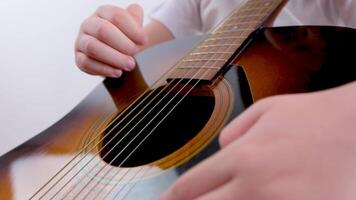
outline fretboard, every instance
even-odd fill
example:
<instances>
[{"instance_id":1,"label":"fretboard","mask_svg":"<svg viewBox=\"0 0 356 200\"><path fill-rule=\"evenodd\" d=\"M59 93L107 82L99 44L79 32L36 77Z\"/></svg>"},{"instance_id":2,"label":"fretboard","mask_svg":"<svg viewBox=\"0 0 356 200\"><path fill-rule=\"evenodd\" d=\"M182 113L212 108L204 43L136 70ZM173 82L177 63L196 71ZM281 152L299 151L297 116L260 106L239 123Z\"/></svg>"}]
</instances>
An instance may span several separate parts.
<instances>
[{"instance_id":1,"label":"fretboard","mask_svg":"<svg viewBox=\"0 0 356 200\"><path fill-rule=\"evenodd\" d=\"M191 51L174 66L173 70L169 75L168 79L194 79L207 80L211 81L228 63L232 57L250 35L252 33L261 26L283 1L284 0L249 0L237 9L211 32Z\"/></svg>"}]
</instances>

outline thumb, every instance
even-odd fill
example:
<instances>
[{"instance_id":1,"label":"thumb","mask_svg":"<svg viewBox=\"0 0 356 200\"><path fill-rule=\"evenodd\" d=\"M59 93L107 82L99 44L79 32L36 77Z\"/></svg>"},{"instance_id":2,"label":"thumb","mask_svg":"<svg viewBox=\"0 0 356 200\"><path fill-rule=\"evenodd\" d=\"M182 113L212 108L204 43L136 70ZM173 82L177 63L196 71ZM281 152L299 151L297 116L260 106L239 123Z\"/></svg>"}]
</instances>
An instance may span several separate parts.
<instances>
[{"instance_id":1,"label":"thumb","mask_svg":"<svg viewBox=\"0 0 356 200\"><path fill-rule=\"evenodd\" d=\"M140 5L136 4L132 4L130 5L125 9L133 16L133 17L137 23L141 25L142 27L143 25L143 21L144 13L143 9Z\"/></svg>"}]
</instances>

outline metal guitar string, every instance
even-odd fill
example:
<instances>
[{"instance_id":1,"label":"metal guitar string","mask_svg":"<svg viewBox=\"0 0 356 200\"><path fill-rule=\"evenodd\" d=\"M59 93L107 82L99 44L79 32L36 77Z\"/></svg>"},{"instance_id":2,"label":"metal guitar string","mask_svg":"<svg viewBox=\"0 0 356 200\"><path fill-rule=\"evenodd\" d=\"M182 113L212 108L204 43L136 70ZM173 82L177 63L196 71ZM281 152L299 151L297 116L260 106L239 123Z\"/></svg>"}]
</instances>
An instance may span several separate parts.
<instances>
[{"instance_id":1,"label":"metal guitar string","mask_svg":"<svg viewBox=\"0 0 356 200\"><path fill-rule=\"evenodd\" d=\"M141 141L130 153L117 167L121 167L124 162L132 155L153 132L163 121L180 103L196 86L200 81L199 80L194 83L192 87L188 89L188 92L172 107L174 108L168 108L170 109L167 114L163 117L163 119L158 122L154 127ZM103 169L107 166L109 166L123 151L127 149L127 148L143 131L148 125L149 124L163 111L164 111L167 106L169 106L173 99L188 85L193 78L192 78L184 85L182 89L181 88L170 101L157 113L139 133L121 150L120 153L113 158L111 162L105 165L101 168ZM98 180L94 186L95 187L90 188L88 193L83 197L86 198L90 193L103 179L113 168L110 168L107 172L103 174L99 181ZM89 183L92 179L82 188L84 189ZM73 198L74 199L79 195L82 190ZM110 179L109 177L109 183L113 178L115 177L111 177ZM205 75L207 71L203 74ZM201 69L197 70L200 71Z\"/></svg>"},{"instance_id":2,"label":"metal guitar string","mask_svg":"<svg viewBox=\"0 0 356 200\"><path fill-rule=\"evenodd\" d=\"M198 71L197 75L199 73ZM117 119L119 117L118 115ZM163 90L162 89L162 91L163 91ZM151 95L151 94L150 93L150 95ZM158 95L157 94L157 96L158 96ZM155 98L156 98L156 97L155 96ZM140 103L141 103L141 102L140 101ZM130 106L131 106L131 105L130 104ZM135 107L135 109L136 109L136 108ZM126 116L125 115L125 117L126 117ZM114 128L113 127L113 129L114 129Z\"/></svg>"},{"instance_id":3,"label":"metal guitar string","mask_svg":"<svg viewBox=\"0 0 356 200\"><path fill-rule=\"evenodd\" d=\"M184 95L173 107L174 108L170 108L171 104L171 103L189 84L195 77L195 74L194 77L184 85L182 89L181 88L170 101L160 110L136 136L120 151L120 153L115 156L109 164L115 160L121 153L125 151L136 138L144 132L142 131L158 117L161 113L165 111L167 106L169 106L168 109L170 109L169 111L154 127L141 141L130 153L117 167L121 167L126 161L142 144L156 129L167 117L180 103L196 86L200 81L197 81ZM110 168L102 177L92 188L93 189L102 181L104 177L106 177L113 168ZM116 176L109 178L109 182L113 180L112 179ZM203 75L208 72L206 70ZM90 193L90 189L89 192L84 198ZM202 69L198 70L199 71ZM199 73L198 71L197 74Z\"/></svg>"},{"instance_id":4,"label":"metal guitar string","mask_svg":"<svg viewBox=\"0 0 356 200\"><path fill-rule=\"evenodd\" d=\"M198 84L200 80L195 84L194 85L192 89L191 87L190 92L193 88L194 89L194 87ZM127 161L127 158L123 161L122 162L119 166L121 166L125 161L126 159ZM128 157L133 153L132 151L131 153ZM111 171L109 171L105 174L107 174ZM151 131L149 134L150 134L153 132ZM183 98L180 100L183 100L184 96ZM189 92L185 95L186 96ZM113 160L116 159L115 157ZM167 116L169 114L168 112ZM141 144L143 142L142 140ZM242 31L241 34L243 33ZM198 71L197 74L199 73ZM188 82L187 85L189 84ZM148 134L147 137L149 136ZM113 178L116 176L112 177ZM176 107L175 105L174 107ZM231 48L231 47L230 46L230 48ZM215 57L215 59L216 59L216 58ZM226 61L227 61L227 60L226 59ZM205 75L205 74L204 73L204 75ZM194 79L194 78L193 77L193 79ZM155 128L156 128L156 127L155 126ZM144 140L145 140L145 139L144 138ZM140 144L139 143L139 145L140 145ZM136 148L137 150L137 147ZM125 149L124 148L124 150L125 150ZM105 175L104 176L105 178ZM110 178L110 180L111 180L111 179ZM90 192L89 191L89 193L90 193Z\"/></svg>"},{"instance_id":5,"label":"metal guitar string","mask_svg":"<svg viewBox=\"0 0 356 200\"><path fill-rule=\"evenodd\" d=\"M183 101L186 96L197 86L200 81L200 79L198 79L196 83L193 84L193 85L181 99L173 107L163 118L146 136L135 148L120 164L118 167L122 166L124 163L138 148L153 132L165 119L179 104L182 100ZM117 187L118 183L124 178L122 176L111 188L108 192L104 197L104 199L111 193L113 189ZM199 74L201 69L203 69L205 69L203 67L206 65L203 65L202 68L195 74L192 79L190 79L188 83L184 86L182 87L184 88L188 85L190 81L195 79L195 76ZM101 181L102 181L107 174L109 174L112 169L112 168L108 170L96 184L96 185ZM108 182L111 182L118 174L117 172L115 175L108 179ZM101 188L94 198L95 200L104 188ZM119 195L120 192L123 188L119 190L115 196L115 197ZM88 193L84 198L96 187L94 186ZM129 182L135 178L135 176L134 176L127 182ZM201 76L203 77L206 75L207 71ZM127 148L129 144L125 147L124 147L123 151ZM135 183L131 188L130 190L134 187ZM117 158L116 157L112 159L114 160ZM164 109L163 107L162 111ZM227 47L230 48L232 47ZM217 58L212 58L215 59ZM138 171L137 174L139 173Z\"/></svg>"},{"instance_id":6,"label":"metal guitar string","mask_svg":"<svg viewBox=\"0 0 356 200\"><path fill-rule=\"evenodd\" d=\"M144 138L144 140L133 150L135 151L146 138L151 134L153 130ZM193 88L192 87L189 91L178 103L182 100L183 100L183 98L197 85L200 80L195 84L194 84ZM123 151L129 146L131 142L123 149ZM119 165L120 167L127 159L127 158ZM104 175L105 178L106 174L107 174L111 171L110 170ZM118 156L118 155L113 159L114 161ZM162 121L154 128L155 129ZM131 155L132 155L133 152L131 152L131 153L128 157ZM89 192L85 197L90 193L90 189ZM184 87L189 84L187 83ZM165 116L166 117L171 111ZM173 109L176 107L175 105ZM98 181L96 185L99 183ZM195 73L197 74L200 72ZM162 111L164 109L163 107ZM156 114L155 118L157 116ZM151 119L150 123L152 121ZM141 133L140 131L139 135ZM102 167L105 168L105 167L106 166ZM96 186L92 187L95 188L95 187ZM79 191L78 195L80 193ZM133 139L134 140L136 137ZM119 156L121 153L120 151L120 153Z\"/></svg>"},{"instance_id":7,"label":"metal guitar string","mask_svg":"<svg viewBox=\"0 0 356 200\"><path fill-rule=\"evenodd\" d=\"M178 82L178 83L174 85L174 87L167 92L167 94L162 97L147 113L137 122L135 122L135 125L118 141L110 150L110 151L105 154L103 158L105 158L119 143L131 133L131 131L135 129L138 124L150 114L152 110L162 102L168 95L170 93L174 90L175 87L179 85L179 84L183 79ZM107 164L105 164L104 167L101 168L89 181L78 193L75 197L80 194L81 191L85 189L85 188L95 177L97 175L104 169ZM118 131L115 135L116 136L127 126L134 120L132 119L131 118L130 122L125 125L122 129ZM71 190L68 191L63 198L64 198L71 193L70 192L74 190L75 188L76 187L72 187ZM114 158L112 160L109 164L113 164L111 163L124 151L120 151L120 153ZM95 166L91 168L89 172L93 170L99 163L100 165L100 160ZM135 138L150 124L148 123L140 132ZM83 176L80 180L81 180L86 177ZM134 139L132 141L127 145L131 144L131 143ZM134 119L138 116L137 114ZM103 149L102 147L100 151Z\"/></svg>"},{"instance_id":8,"label":"metal guitar string","mask_svg":"<svg viewBox=\"0 0 356 200\"><path fill-rule=\"evenodd\" d=\"M200 81L198 80L176 104L171 109L163 118L146 136L135 148L120 164L118 167L122 166L125 162L139 147L154 131L168 116L185 98L196 86ZM109 195L111 194L113 189L115 189L124 177L127 174L125 174L117 181L115 182L113 186L110 186L111 188L106 194L103 198L104 199ZM96 199L99 195L101 193L106 192L102 190L105 188L101 188L94 197L93 199ZM120 173L116 173L108 179L108 182L111 182ZM114 200L120 193L127 185L124 185L124 186L118 190L116 194ZM105 173L99 181L101 181L109 174L112 169L112 167L110 170ZM130 182L134 179L136 178L137 174L141 173L140 172L139 170L135 175L130 178L129 178L128 182ZM131 187L127 193L136 185L136 183L134 183ZM124 150L129 146L126 146L123 150ZM204 72L203 77L205 74ZM189 85L189 84L190 83L186 84ZM198 71L197 74L199 73Z\"/></svg>"},{"instance_id":9,"label":"metal guitar string","mask_svg":"<svg viewBox=\"0 0 356 200\"><path fill-rule=\"evenodd\" d=\"M121 199L125 199L126 197L131 191L137 183L136 181L128 190L129 191L126 191ZM125 185L117 191L115 195L114 195L112 199L117 199L118 196L121 192L127 185L127 184ZM114 186L114 187L111 188L108 192L102 199L106 199L108 195L110 195L111 194L113 189L117 187L118 182L116 182ZM132 179L136 178L138 173L137 171L137 173L128 181L132 181ZM144 174L141 176L143 177L146 175ZM148 169L145 169L145 171L148 171ZM94 200L97 198L92 199ZM142 169L141 167L140 171ZM150 168L152 168L151 166Z\"/></svg>"},{"instance_id":10,"label":"metal guitar string","mask_svg":"<svg viewBox=\"0 0 356 200\"><path fill-rule=\"evenodd\" d=\"M165 89L170 86L168 85L170 84L166 85L166 87L164 89ZM155 97L156 98L160 93ZM118 124L121 123L120 121ZM113 128L114 129L117 125ZM173 87L172 91L174 89ZM160 92L164 91L163 89L162 91ZM131 119L130 123L132 121ZM104 145L103 149L105 147ZM147 104L146 107L148 106ZM111 141L114 139L110 140ZM100 143L99 141L98 144ZM188 73L188 72L187 71L187 73ZM152 101L151 100L151 102L152 102ZM111 131L110 130L110 132L111 132ZM115 137L115 136L114 135L114 137ZM80 162L80 161L79 160L79 162ZM89 162L90 162L90 161L89 160Z\"/></svg>"},{"instance_id":11,"label":"metal guitar string","mask_svg":"<svg viewBox=\"0 0 356 200\"><path fill-rule=\"evenodd\" d=\"M116 188L120 181L123 177L118 181L114 184L114 185L103 198L105 199L112 191L112 190ZM123 200L129 192L134 188L137 183L138 182L135 182L126 193L122 198ZM124 185L123 187L119 189L114 197L115 200L117 196L118 196L121 191L122 190L128 185ZM134 179L139 172L136 172L136 175L133 176L128 182L132 181ZM109 181L109 182L113 179L118 175L118 173L112 177ZM227 50L231 50L228 48L232 48L231 46L227 48L229 49ZM242 31L240 36L244 34L243 33ZM99 195L97 194L94 199ZM222 50L220 49L216 50L218 51ZM104 189L103 187L100 191ZM234 41L236 40L234 39L233 39ZM236 31L237 33L237 30ZM125 174L124 175L125 177Z\"/></svg>"},{"instance_id":12,"label":"metal guitar string","mask_svg":"<svg viewBox=\"0 0 356 200\"><path fill-rule=\"evenodd\" d=\"M63 167L48 181L29 199L35 198L34 197L47 185L61 172L76 158L92 143L96 141L95 140L106 130L104 130L100 132L93 138L93 140L89 142ZM117 116L108 124L106 128L110 127L114 122L124 114L126 114L126 111L130 109L138 100L150 90L148 89L144 91L142 95L141 95L131 104L126 108ZM151 91L151 93L144 98L137 106L126 115L129 115L144 101L155 91ZM94 149L99 143L97 143L93 148L89 149L88 154L87 152L84 156L88 155L90 151ZM82 159L71 168L70 170L78 164ZM121 120L123 120L128 116L126 116ZM160 81L162 80L158 80L155 84ZM112 129L116 128L116 126L115 125ZM64 174L65 176L68 172ZM106 135L103 138L103 140L106 136Z\"/></svg>"},{"instance_id":13,"label":"metal guitar string","mask_svg":"<svg viewBox=\"0 0 356 200\"><path fill-rule=\"evenodd\" d=\"M127 114L126 115L125 111L131 108L126 109L107 126L108 127L113 124L115 120L116 120L120 117L125 114L124 118L119 122L109 131L107 135L106 135L90 149L89 150L84 156L88 155L90 151L97 147L109 134L110 133L120 124L135 110L148 98L157 90L155 89L150 92L150 94L145 97L136 107ZM143 109L138 112L136 116L135 116L129 121L131 122L132 121L146 108L167 88L172 84L169 83L154 97L153 98L150 102L145 105ZM66 175L86 157L84 157L81 159L73 166L53 185L48 189L47 190L40 198L41 199L56 185L59 181L63 179L65 175ZM96 138L102 134L99 134L96 137L86 145L81 151L81 152L85 150L84 148L88 147L91 143L94 143ZM117 134L115 136L108 141L108 143L103 146L99 151L100 151L116 138ZM92 157L80 170L77 174L89 164L95 157ZM164 74L164 77L158 80L152 87L155 87L155 85L160 85L160 82L165 80L162 79L166 76ZM149 91L150 90L145 90L144 94ZM174 70L175 69L171 69L168 73ZM134 103L129 106L135 105L136 101ZM128 124L123 127L125 128ZM140 100L139 98L137 101ZM106 130L101 132L102 133ZM79 156L78 154L76 157ZM59 173L60 172L56 173L59 174Z\"/></svg>"},{"instance_id":14,"label":"metal guitar string","mask_svg":"<svg viewBox=\"0 0 356 200\"><path fill-rule=\"evenodd\" d=\"M122 116L125 115L123 119L114 126L109 132L110 133L111 132L134 111L147 99L156 91L156 89L152 90L151 91L148 95L137 104L136 107L132 108L135 104L140 100L140 98L152 89L153 88L149 88L144 91L142 95L141 95L132 103L126 108L107 125L106 128L110 127L114 122ZM37 196L38 193L46 186L68 166L79 156L80 156L83 151L93 143L94 143L97 138L102 135L106 129L102 130L104 131L101 131L89 142L62 168L48 181L39 189L37 191L30 199L32 199ZM104 135L103 138L90 149L88 151L84 156L82 159L81 159L64 174L55 184L58 182L85 158L90 152L92 150L104 140L108 135ZM163 75L162 74L162 78L156 81L152 86L153 87L159 86L161 81L166 81L162 79L165 77L174 70L174 66ZM168 87L170 86L170 84L166 84L162 91L157 94L149 103L145 105L143 109L145 109L153 100L157 98L158 95ZM44 195L39 198L40 200L54 185L49 189L48 189ZM125 113L131 108L133 109L128 113ZM113 139L113 138L108 142L109 144Z\"/></svg>"},{"instance_id":15,"label":"metal guitar string","mask_svg":"<svg viewBox=\"0 0 356 200\"><path fill-rule=\"evenodd\" d=\"M112 151L108 152L107 154L111 152ZM115 146L116 146L116 145L115 144ZM105 155L105 157L106 157L106 156Z\"/></svg>"},{"instance_id":16,"label":"metal guitar string","mask_svg":"<svg viewBox=\"0 0 356 200\"><path fill-rule=\"evenodd\" d=\"M123 177L118 180L120 181L117 181L114 185L103 198L105 199L107 196L111 194L113 189L115 189ZM134 184L130 186L129 190L124 195L121 199L125 199L126 197L132 189L136 186L137 182L134 183ZM116 198L120 193L127 185L125 185L116 192L116 195L114 195L114 199L116 199ZM141 171L139 171L130 179L129 179L128 183L129 182L136 178L137 174ZM111 180L114 179L118 174L118 173L112 177L109 181L113 181ZM95 200L98 195L98 194L94 197ZM231 45L230 47L226 47L228 48L232 48ZM100 191L104 189L103 187ZM242 31L241 35L243 33ZM234 38L233 40L235 40ZM219 51L218 49L217 51ZM125 177L125 174L124 175Z\"/></svg>"},{"instance_id":17,"label":"metal guitar string","mask_svg":"<svg viewBox=\"0 0 356 200\"><path fill-rule=\"evenodd\" d=\"M131 104L126 108L117 116L106 126L106 128L110 127L115 121L123 115L126 114L123 119L110 130L109 133L115 129L119 123L120 123L124 120L134 111L148 98L153 94L155 90L153 90L137 105L128 113L125 112L135 105L135 103L139 101L142 96L149 92L151 88L149 88L144 91L142 95L141 95ZM101 131L89 142L63 167L48 181L33 195L30 199L34 198L37 194L55 178L61 172L79 156L80 156L83 151L93 143L94 143L97 138L102 135L106 129L102 130L104 131ZM87 156L91 150L93 150L99 143L107 137L107 135L103 135L105 136L96 144L90 149L88 151L84 156ZM86 157L83 157L62 176L65 176L72 169L84 159ZM161 78L154 83L152 87L156 86L154 85L159 85L159 82L163 80ZM173 71L173 68L167 72L162 76L164 76L170 72ZM146 105L144 108L148 107ZM61 180L63 177L61 179L57 181L57 182ZM40 199L43 197L42 195ZM108 141L111 142L112 140Z\"/></svg>"}]
</instances>

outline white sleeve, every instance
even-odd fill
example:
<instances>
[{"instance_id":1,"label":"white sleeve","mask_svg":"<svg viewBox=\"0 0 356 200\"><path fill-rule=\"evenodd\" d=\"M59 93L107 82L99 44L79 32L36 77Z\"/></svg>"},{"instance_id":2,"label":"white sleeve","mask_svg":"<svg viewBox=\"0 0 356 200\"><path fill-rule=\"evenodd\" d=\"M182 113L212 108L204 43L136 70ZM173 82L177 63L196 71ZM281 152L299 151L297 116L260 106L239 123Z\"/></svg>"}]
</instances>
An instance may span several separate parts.
<instances>
[{"instance_id":1,"label":"white sleeve","mask_svg":"<svg viewBox=\"0 0 356 200\"><path fill-rule=\"evenodd\" d=\"M197 34L201 34L201 30L200 5L200 0L166 0L152 11L150 15L151 18L157 20L166 26L176 38L179 37Z\"/></svg>"}]
</instances>

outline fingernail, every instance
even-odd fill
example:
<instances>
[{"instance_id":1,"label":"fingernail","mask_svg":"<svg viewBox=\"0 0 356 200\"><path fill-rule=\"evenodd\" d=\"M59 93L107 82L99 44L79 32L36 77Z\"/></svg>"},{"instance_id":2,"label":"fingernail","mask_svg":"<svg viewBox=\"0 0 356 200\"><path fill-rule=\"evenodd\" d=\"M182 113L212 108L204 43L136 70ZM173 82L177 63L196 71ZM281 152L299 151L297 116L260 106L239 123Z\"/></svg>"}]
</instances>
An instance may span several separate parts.
<instances>
[{"instance_id":1,"label":"fingernail","mask_svg":"<svg viewBox=\"0 0 356 200\"><path fill-rule=\"evenodd\" d=\"M113 77L117 78L120 77L121 77L122 73L122 71L120 70L114 70L113 73Z\"/></svg>"},{"instance_id":2,"label":"fingernail","mask_svg":"<svg viewBox=\"0 0 356 200\"><path fill-rule=\"evenodd\" d=\"M136 64L135 60L133 59L135 58L129 57L128 62L128 64L126 69L129 71L133 70Z\"/></svg>"}]
</instances>

